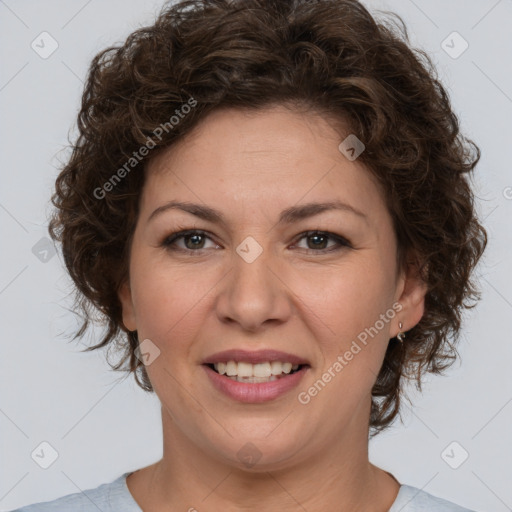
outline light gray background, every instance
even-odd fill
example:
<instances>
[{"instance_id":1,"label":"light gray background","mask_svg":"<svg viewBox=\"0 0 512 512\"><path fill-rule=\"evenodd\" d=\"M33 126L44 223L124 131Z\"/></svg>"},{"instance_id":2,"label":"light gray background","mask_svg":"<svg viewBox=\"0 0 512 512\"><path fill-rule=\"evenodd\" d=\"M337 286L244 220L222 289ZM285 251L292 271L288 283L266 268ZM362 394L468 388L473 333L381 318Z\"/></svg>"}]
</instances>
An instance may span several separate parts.
<instances>
[{"instance_id":1,"label":"light gray background","mask_svg":"<svg viewBox=\"0 0 512 512\"><path fill-rule=\"evenodd\" d=\"M131 376L127 379L109 369L102 352L80 353L81 344L67 342L62 333L72 333L78 322L68 310L70 288L58 255L44 254L48 203L61 157L74 124L87 66L94 55L108 45L122 40L137 27L151 22L163 2L154 0L65 1L0 0L1 63L0 104L2 112L0 214L2 241L0 272L0 305L2 316L2 335L0 425L1 431L0 510L8 510L24 504L51 499L111 481L125 471L137 469L161 458L161 431L158 399L138 389ZM475 175L480 207L491 242L479 271L484 300L467 317L460 348L462 364L453 366L446 377L430 377L422 395L411 393L415 405L412 410L404 403L404 425L399 423L370 443L371 459L406 483L479 511L512 511L512 450L510 438L512 407L511 354L512 278L511 257L512 174L510 170L512 95L512 0L480 0L471 2L462 0L366 0L371 9L390 9L401 15L409 28L413 45L429 51L449 92L465 133L479 144L484 153ZM58 451L58 459L46 470L32 461L31 452L45 440ZM49 32L60 46L51 56L44 60L30 46L43 30ZM454 60L441 47L441 43L455 30L470 44L464 53ZM440 455L453 440L459 444L444 459L457 462L465 449L470 457L457 469L452 469Z\"/></svg>"}]
</instances>

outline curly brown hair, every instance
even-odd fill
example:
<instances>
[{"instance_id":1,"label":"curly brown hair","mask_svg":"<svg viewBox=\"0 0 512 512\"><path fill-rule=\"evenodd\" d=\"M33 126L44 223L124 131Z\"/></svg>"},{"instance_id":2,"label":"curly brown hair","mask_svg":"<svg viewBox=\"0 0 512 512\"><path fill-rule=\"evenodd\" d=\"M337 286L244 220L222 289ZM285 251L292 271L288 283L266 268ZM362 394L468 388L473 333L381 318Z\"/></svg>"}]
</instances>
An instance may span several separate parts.
<instances>
[{"instance_id":1,"label":"curly brown hair","mask_svg":"<svg viewBox=\"0 0 512 512\"><path fill-rule=\"evenodd\" d=\"M122 45L106 48L91 61L78 120L79 134L68 161L58 176L52 202L56 208L48 228L53 239L61 242L65 264L76 286L76 311L83 313L83 323L75 337L82 337L99 309L106 325L101 341L86 351L108 346L123 350L122 358L112 368L133 372L137 382L144 390L153 391L143 364L136 356L137 334L124 328L118 290L128 277L129 252L148 160L186 135L213 110L225 107L255 110L274 105L290 105L344 121L367 147L359 159L382 185L397 235L399 267L404 265L414 253L420 262L421 277L428 285L423 316L417 325L408 331L404 344L391 340L372 393L370 426L374 434L389 426L399 411L404 379L414 378L419 389L424 372L440 373L456 360L462 309L473 307L481 295L473 281L473 271L487 244L486 231L478 221L468 175L480 160L480 148L460 134L459 122L429 56L422 50L410 48L407 30L400 16L391 13L377 21L358 0L188 0L164 7L153 25L134 31Z\"/></svg>"}]
</instances>

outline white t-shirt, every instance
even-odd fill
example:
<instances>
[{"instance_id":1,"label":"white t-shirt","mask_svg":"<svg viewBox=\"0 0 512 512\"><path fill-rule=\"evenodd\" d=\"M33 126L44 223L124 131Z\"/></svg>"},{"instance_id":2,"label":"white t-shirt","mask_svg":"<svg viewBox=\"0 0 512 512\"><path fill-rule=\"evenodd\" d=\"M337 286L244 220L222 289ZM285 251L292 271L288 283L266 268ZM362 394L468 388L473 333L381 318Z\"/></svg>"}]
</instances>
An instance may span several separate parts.
<instances>
[{"instance_id":1,"label":"white t-shirt","mask_svg":"<svg viewBox=\"0 0 512 512\"><path fill-rule=\"evenodd\" d=\"M38 503L20 508L12 512L96 512L100 511L105 512L142 512L142 510L131 495L126 483L126 478L131 472L127 472L113 481L85 491L68 495L52 501ZM401 484L398 495L388 512L475 512L434 496L413 486Z\"/></svg>"}]
</instances>

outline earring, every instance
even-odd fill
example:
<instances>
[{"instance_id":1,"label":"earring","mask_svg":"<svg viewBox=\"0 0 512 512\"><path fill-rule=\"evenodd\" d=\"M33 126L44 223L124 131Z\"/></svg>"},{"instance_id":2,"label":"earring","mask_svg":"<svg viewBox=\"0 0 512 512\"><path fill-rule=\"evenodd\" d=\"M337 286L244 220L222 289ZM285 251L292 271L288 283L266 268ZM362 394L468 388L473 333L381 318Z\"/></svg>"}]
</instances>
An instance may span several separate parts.
<instances>
[{"instance_id":1,"label":"earring","mask_svg":"<svg viewBox=\"0 0 512 512\"><path fill-rule=\"evenodd\" d=\"M399 322L399 331L400 331L397 335L397 339L398 339L400 343L404 343L403 342L405 335L402 331L403 323L401 322Z\"/></svg>"}]
</instances>

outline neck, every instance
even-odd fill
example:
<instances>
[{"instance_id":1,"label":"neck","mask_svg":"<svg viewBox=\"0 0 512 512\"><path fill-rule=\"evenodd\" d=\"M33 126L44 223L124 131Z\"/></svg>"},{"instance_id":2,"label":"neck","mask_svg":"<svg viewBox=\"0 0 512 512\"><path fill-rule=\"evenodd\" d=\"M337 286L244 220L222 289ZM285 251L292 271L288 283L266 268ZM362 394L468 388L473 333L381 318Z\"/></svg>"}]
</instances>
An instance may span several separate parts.
<instances>
[{"instance_id":1,"label":"neck","mask_svg":"<svg viewBox=\"0 0 512 512\"><path fill-rule=\"evenodd\" d=\"M390 508L399 490L399 484L392 476L371 464L368 459L368 433L359 428L359 434L355 435L350 429L337 435L331 442L322 442L323 449L315 450L314 454L301 459L295 453L293 465L289 461L268 469L238 468L204 452L177 428L168 413L162 410L164 438L164 456L159 462L132 474L128 479L129 488L143 510L186 510L202 512L217 511L255 511L268 512L278 510L285 512L304 509L310 512L332 510L381 512Z\"/></svg>"}]
</instances>

